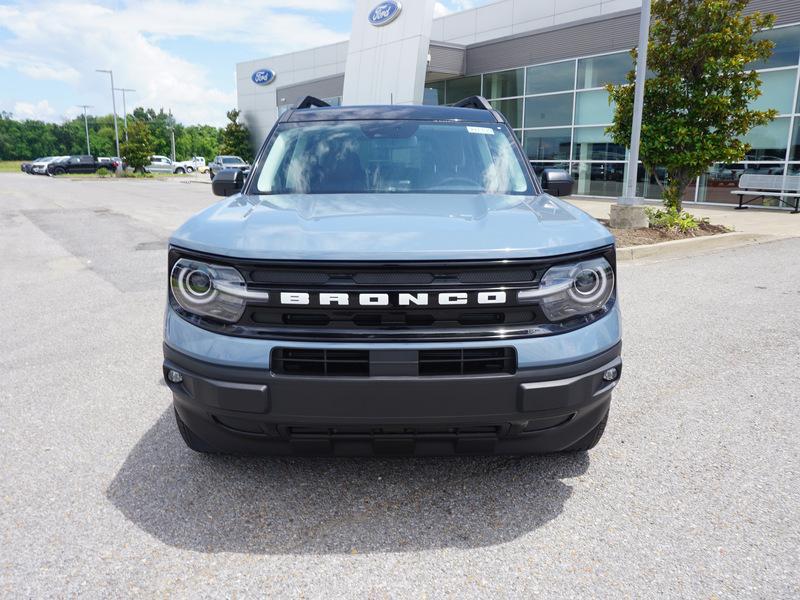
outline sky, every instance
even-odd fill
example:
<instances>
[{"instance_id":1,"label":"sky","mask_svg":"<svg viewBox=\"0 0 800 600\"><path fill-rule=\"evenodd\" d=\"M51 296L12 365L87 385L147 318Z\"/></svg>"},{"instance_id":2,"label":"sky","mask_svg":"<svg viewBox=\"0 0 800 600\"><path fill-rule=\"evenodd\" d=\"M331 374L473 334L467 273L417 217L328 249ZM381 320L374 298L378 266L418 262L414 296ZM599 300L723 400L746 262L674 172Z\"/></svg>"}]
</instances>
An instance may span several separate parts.
<instances>
[{"instance_id":1,"label":"sky","mask_svg":"<svg viewBox=\"0 0 800 600\"><path fill-rule=\"evenodd\" d=\"M26 118L60 122L82 113L81 104L91 105L89 114L111 114L110 76L95 69L113 69L115 87L137 90L126 94L129 114L135 105L171 110L179 123L224 125L226 111L236 106L235 63L346 40L349 34L354 0L164 0L160 1L48 0L0 3L0 109L21 120ZM491 0L437 0L434 14L438 16L484 4ZM122 113L122 96L117 93L118 113Z\"/></svg>"}]
</instances>

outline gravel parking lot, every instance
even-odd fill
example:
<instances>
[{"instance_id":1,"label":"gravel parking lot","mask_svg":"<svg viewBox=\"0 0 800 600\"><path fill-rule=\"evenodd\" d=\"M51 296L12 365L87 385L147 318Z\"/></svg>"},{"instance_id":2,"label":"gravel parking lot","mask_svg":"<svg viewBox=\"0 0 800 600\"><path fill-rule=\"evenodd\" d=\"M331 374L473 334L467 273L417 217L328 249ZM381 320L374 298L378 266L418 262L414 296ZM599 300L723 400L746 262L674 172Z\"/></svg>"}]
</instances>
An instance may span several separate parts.
<instances>
[{"instance_id":1,"label":"gravel parking lot","mask_svg":"<svg viewBox=\"0 0 800 600\"><path fill-rule=\"evenodd\" d=\"M178 180L63 180L4 173L0 177L0 462L0 594L6 597L129 596L475 597L799 597L800 574L800 238L670 261L621 264L625 370L602 444L586 455L549 457L430 459L283 459L200 456L187 451L174 428L169 392L161 380L161 323L165 293L166 241L171 230L214 199L209 185Z\"/></svg>"}]
</instances>

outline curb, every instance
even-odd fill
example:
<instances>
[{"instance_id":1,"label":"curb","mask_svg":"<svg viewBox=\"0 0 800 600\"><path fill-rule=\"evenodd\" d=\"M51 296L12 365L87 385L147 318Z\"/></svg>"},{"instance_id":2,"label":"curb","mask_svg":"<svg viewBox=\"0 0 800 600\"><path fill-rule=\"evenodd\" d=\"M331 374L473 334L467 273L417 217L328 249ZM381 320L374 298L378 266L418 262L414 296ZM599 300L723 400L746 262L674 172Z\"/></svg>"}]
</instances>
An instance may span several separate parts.
<instances>
[{"instance_id":1,"label":"curb","mask_svg":"<svg viewBox=\"0 0 800 600\"><path fill-rule=\"evenodd\" d=\"M649 258L677 258L716 250L720 250L742 246L758 244L785 238L788 236L735 232L678 240L673 240L654 244L617 248L617 261L628 261Z\"/></svg>"}]
</instances>

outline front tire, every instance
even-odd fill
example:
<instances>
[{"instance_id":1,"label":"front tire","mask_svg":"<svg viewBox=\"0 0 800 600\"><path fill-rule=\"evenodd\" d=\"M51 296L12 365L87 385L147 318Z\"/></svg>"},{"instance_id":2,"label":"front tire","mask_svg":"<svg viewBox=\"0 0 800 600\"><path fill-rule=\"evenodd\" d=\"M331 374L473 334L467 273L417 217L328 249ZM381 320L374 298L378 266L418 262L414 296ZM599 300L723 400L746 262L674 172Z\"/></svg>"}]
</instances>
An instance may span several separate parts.
<instances>
[{"instance_id":1,"label":"front tire","mask_svg":"<svg viewBox=\"0 0 800 600\"><path fill-rule=\"evenodd\" d=\"M52 174L53 176L63 175L66 173L65 169L61 167L56 167L58 168L53 169Z\"/></svg>"},{"instance_id":2,"label":"front tire","mask_svg":"<svg viewBox=\"0 0 800 600\"><path fill-rule=\"evenodd\" d=\"M183 440L188 448L198 453L206 454L216 452L204 441L195 435L182 420L177 412L174 408L174 413L178 429Z\"/></svg>"},{"instance_id":3,"label":"front tire","mask_svg":"<svg viewBox=\"0 0 800 600\"><path fill-rule=\"evenodd\" d=\"M184 168L183 167L179 167L175 170L175 174L185 174L186 172Z\"/></svg>"}]
</instances>

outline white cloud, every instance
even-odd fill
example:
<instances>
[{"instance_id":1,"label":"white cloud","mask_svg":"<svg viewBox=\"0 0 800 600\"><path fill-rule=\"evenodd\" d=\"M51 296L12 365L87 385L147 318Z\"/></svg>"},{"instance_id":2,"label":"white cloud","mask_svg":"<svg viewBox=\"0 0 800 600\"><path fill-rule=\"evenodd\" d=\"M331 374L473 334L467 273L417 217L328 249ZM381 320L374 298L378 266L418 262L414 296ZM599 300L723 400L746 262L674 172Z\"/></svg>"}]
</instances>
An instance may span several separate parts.
<instances>
[{"instance_id":1,"label":"white cloud","mask_svg":"<svg viewBox=\"0 0 800 600\"><path fill-rule=\"evenodd\" d=\"M445 5L440 2L435 2L434 7L434 18L441 17L451 13L450 9L448 9Z\"/></svg>"},{"instance_id":2,"label":"white cloud","mask_svg":"<svg viewBox=\"0 0 800 600\"><path fill-rule=\"evenodd\" d=\"M170 108L181 122L224 124L226 111L236 104L233 79L224 87L213 86L205 65L180 57L161 48L159 42L169 38L186 37L217 42L247 42L255 56L283 53L346 39L346 35L331 29L321 22L328 11L346 11L352 7L351 0L241 0L202 0L192 3L177 0L157 1L147 0L114 10L96 0L45 0L41 2L0 6L0 21L13 37L0 45L0 66L14 68L31 78L67 82L92 104L107 104L109 82L106 75L94 72L96 68L114 68L115 85L137 89L127 105L130 110L136 105ZM42 104L20 103L27 109Z\"/></svg>"},{"instance_id":3,"label":"white cloud","mask_svg":"<svg viewBox=\"0 0 800 600\"><path fill-rule=\"evenodd\" d=\"M42 100L36 103L22 102L16 102L13 106L12 111L13 117L20 120L33 119L47 121L53 121L56 114L56 109L51 106L47 100Z\"/></svg>"}]
</instances>

